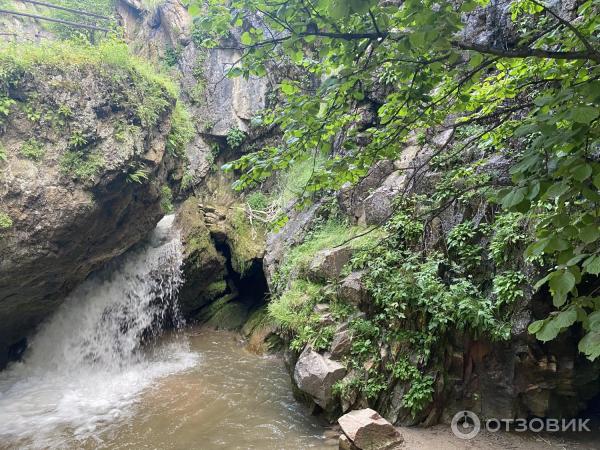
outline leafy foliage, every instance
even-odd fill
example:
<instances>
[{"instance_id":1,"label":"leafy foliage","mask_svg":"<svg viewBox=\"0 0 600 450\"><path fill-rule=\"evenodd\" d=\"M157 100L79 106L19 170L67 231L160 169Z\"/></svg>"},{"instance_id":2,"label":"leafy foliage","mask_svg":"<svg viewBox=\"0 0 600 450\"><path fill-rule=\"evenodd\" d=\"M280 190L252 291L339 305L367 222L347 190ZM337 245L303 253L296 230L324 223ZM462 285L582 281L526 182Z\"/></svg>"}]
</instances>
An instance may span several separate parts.
<instances>
[{"instance_id":1,"label":"leafy foliage","mask_svg":"<svg viewBox=\"0 0 600 450\"><path fill-rule=\"evenodd\" d=\"M320 167L316 167L300 194L301 205L310 201L317 192L340 188L345 182L357 183L379 159L397 159L413 136L444 125L457 130L480 127L481 131L462 142L459 151L495 151L505 153L511 165L512 185L493 195L505 211L521 214L537 237L524 254L531 260L543 261L548 273L536 286L548 285L555 310L547 319L533 323L529 329L541 340L548 340L578 321L587 333L578 346L592 360L600 354L600 328L596 319L600 304L595 290L585 289L587 279L596 283L600 272L599 217L600 163L596 160L600 141L600 48L597 30L600 23L597 0L581 1L574 20L564 18L549 5L536 0L518 0L512 3L512 20L519 35L513 46L469 42L460 33L462 16L487 1L402 2L400 6L377 1L295 0L274 3L261 0L211 0L204 6L192 1L190 12L203 15L196 23L205 45L216 45L232 26L244 25L244 14L259 13L265 23L254 27L246 24L240 41L244 51L242 65L231 68L230 76L263 76L273 60L293 65L297 75L281 81L279 94L284 103L264 115L263 122L281 127L284 145L264 148L246 155L227 167L242 174L235 187L243 189L318 153L331 156ZM436 199L442 205L453 200L464 201L490 181L479 177L476 167L464 167L445 179L454 189L440 191ZM481 230L469 230L467 225L456 231L452 251L461 250L455 259L466 270L477 264L480 256L472 241ZM498 295L515 299L515 278L505 275L496 282ZM363 126L352 126L361 121L359 107L376 99L375 119ZM496 238L492 255L496 263L508 263L500 237ZM468 279L456 283L470 298L478 298ZM479 325L485 329L492 324L486 312ZM342 149L335 148L341 137ZM384 99L374 94L384 92Z\"/></svg>"},{"instance_id":2,"label":"leafy foliage","mask_svg":"<svg viewBox=\"0 0 600 450\"><path fill-rule=\"evenodd\" d=\"M173 156L182 157L185 155L185 150L188 143L191 142L195 134L195 130L190 113L181 102L177 102L172 115L172 120L171 129L167 137L167 144L166 146L167 152Z\"/></svg>"},{"instance_id":3,"label":"leafy foliage","mask_svg":"<svg viewBox=\"0 0 600 450\"><path fill-rule=\"evenodd\" d=\"M167 185L163 185L160 189L160 205L163 211L167 214L173 212L174 208L173 203L173 194L171 188Z\"/></svg>"},{"instance_id":4,"label":"leafy foliage","mask_svg":"<svg viewBox=\"0 0 600 450\"><path fill-rule=\"evenodd\" d=\"M226 136L226 140L228 145L233 149L239 148L247 136L243 131L236 127L232 127L234 128L229 129Z\"/></svg>"},{"instance_id":5,"label":"leafy foliage","mask_svg":"<svg viewBox=\"0 0 600 450\"><path fill-rule=\"evenodd\" d=\"M13 221L12 219L7 213L0 211L0 231L10 229L13 225Z\"/></svg>"},{"instance_id":6,"label":"leafy foliage","mask_svg":"<svg viewBox=\"0 0 600 450\"><path fill-rule=\"evenodd\" d=\"M98 173L104 166L105 162L103 156L96 153L83 151L84 150L70 150L63 155L60 161L60 169L63 174L85 183L93 181Z\"/></svg>"},{"instance_id":7,"label":"leafy foliage","mask_svg":"<svg viewBox=\"0 0 600 450\"><path fill-rule=\"evenodd\" d=\"M34 161L40 161L44 158L45 154L45 150L42 143L41 143L34 138L30 138L30 139L24 142L23 143L20 148L20 154L24 157L30 159Z\"/></svg>"}]
</instances>

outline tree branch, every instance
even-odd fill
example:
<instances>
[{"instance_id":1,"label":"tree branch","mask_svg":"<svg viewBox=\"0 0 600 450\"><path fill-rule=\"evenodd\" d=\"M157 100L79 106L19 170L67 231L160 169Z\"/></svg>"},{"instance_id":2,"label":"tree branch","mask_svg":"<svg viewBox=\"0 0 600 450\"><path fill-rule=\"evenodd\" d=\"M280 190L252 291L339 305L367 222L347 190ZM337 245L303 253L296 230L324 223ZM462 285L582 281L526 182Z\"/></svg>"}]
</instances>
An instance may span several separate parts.
<instances>
[{"instance_id":1,"label":"tree branch","mask_svg":"<svg viewBox=\"0 0 600 450\"><path fill-rule=\"evenodd\" d=\"M600 64L600 55L594 52L586 51L570 51L562 52L539 49L525 48L518 48L507 50L491 47L484 45L472 43L468 43L453 41L453 45L463 50L472 50L481 53L494 55L509 58L522 58L533 57L553 59L576 60L591 60Z\"/></svg>"}]
</instances>

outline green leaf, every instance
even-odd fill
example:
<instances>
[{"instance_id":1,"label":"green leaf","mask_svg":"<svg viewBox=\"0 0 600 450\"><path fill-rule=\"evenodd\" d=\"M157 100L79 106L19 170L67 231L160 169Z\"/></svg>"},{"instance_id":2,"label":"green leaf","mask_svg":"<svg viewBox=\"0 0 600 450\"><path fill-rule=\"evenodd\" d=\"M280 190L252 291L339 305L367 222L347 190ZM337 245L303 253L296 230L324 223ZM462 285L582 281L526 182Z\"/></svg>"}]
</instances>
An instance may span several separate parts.
<instances>
[{"instance_id":1,"label":"green leaf","mask_svg":"<svg viewBox=\"0 0 600 450\"><path fill-rule=\"evenodd\" d=\"M577 319L577 312L575 308L571 308L561 312L555 316L551 319L556 325L559 329L563 329L568 327L572 325Z\"/></svg>"},{"instance_id":2,"label":"green leaf","mask_svg":"<svg viewBox=\"0 0 600 450\"><path fill-rule=\"evenodd\" d=\"M560 330L556 323L550 320L545 322L543 326L536 334L536 338L541 341L546 342L554 339L559 334Z\"/></svg>"},{"instance_id":3,"label":"green leaf","mask_svg":"<svg viewBox=\"0 0 600 450\"><path fill-rule=\"evenodd\" d=\"M598 117L599 112L598 108L590 106L579 106L572 109L569 116L575 122L579 123L588 124Z\"/></svg>"},{"instance_id":4,"label":"green leaf","mask_svg":"<svg viewBox=\"0 0 600 450\"><path fill-rule=\"evenodd\" d=\"M553 296L553 302L556 307L560 307L565 303L567 295L573 288L576 282L575 277L570 271L562 270L564 271L554 272L550 278L549 285L550 290Z\"/></svg>"},{"instance_id":5,"label":"green leaf","mask_svg":"<svg viewBox=\"0 0 600 450\"><path fill-rule=\"evenodd\" d=\"M334 19L342 19L346 17L350 14L350 4L345 0L331 0L328 5L328 11L330 16Z\"/></svg>"},{"instance_id":6,"label":"green leaf","mask_svg":"<svg viewBox=\"0 0 600 450\"><path fill-rule=\"evenodd\" d=\"M591 331L600 331L600 311L596 311L594 312L588 316L588 329Z\"/></svg>"},{"instance_id":7,"label":"green leaf","mask_svg":"<svg viewBox=\"0 0 600 450\"><path fill-rule=\"evenodd\" d=\"M558 236L554 235L549 240L545 250L546 253L552 253L558 251L563 251L568 249L569 245L568 241Z\"/></svg>"},{"instance_id":8,"label":"green leaf","mask_svg":"<svg viewBox=\"0 0 600 450\"><path fill-rule=\"evenodd\" d=\"M501 203L504 208L510 208L514 207L523 201L527 192L527 188L523 187L518 188L510 190L507 195L502 198Z\"/></svg>"},{"instance_id":9,"label":"green leaf","mask_svg":"<svg viewBox=\"0 0 600 450\"><path fill-rule=\"evenodd\" d=\"M539 331L541 330L544 325L545 321L543 320L539 320L533 322L529 325L528 330L530 334L535 334Z\"/></svg>"},{"instance_id":10,"label":"green leaf","mask_svg":"<svg viewBox=\"0 0 600 450\"><path fill-rule=\"evenodd\" d=\"M363 100L365 97L364 93L361 91L353 91L352 94L353 98L359 101Z\"/></svg>"},{"instance_id":11,"label":"green leaf","mask_svg":"<svg viewBox=\"0 0 600 450\"><path fill-rule=\"evenodd\" d=\"M598 173L594 176L593 181L593 183L596 188L600 189L600 173Z\"/></svg>"},{"instance_id":12,"label":"green leaf","mask_svg":"<svg viewBox=\"0 0 600 450\"><path fill-rule=\"evenodd\" d=\"M584 243L589 244L596 241L600 236L600 232L597 225L591 224L584 227L580 230L580 238Z\"/></svg>"},{"instance_id":13,"label":"green leaf","mask_svg":"<svg viewBox=\"0 0 600 450\"><path fill-rule=\"evenodd\" d=\"M534 331L538 340L546 342L554 339L561 331L570 326L577 320L577 311L573 308L564 311L553 316L548 320L535 322L530 325L528 329L531 333L533 329L538 331ZM541 327L537 322L542 322Z\"/></svg>"},{"instance_id":14,"label":"green leaf","mask_svg":"<svg viewBox=\"0 0 600 450\"><path fill-rule=\"evenodd\" d=\"M571 173L576 180L581 182L588 178L592 173L592 168L590 164L583 163L585 164L576 165L571 171Z\"/></svg>"},{"instance_id":15,"label":"green leaf","mask_svg":"<svg viewBox=\"0 0 600 450\"><path fill-rule=\"evenodd\" d=\"M196 3L192 3L187 9L190 16L197 16L199 15L201 11L200 6Z\"/></svg>"},{"instance_id":16,"label":"green leaf","mask_svg":"<svg viewBox=\"0 0 600 450\"><path fill-rule=\"evenodd\" d=\"M584 261L583 266L585 270L583 271L593 275L597 275L600 274L600 255L592 255Z\"/></svg>"},{"instance_id":17,"label":"green leaf","mask_svg":"<svg viewBox=\"0 0 600 450\"><path fill-rule=\"evenodd\" d=\"M537 256L541 255L548 244L549 240L550 239L540 239L529 245L525 251L525 256L528 257Z\"/></svg>"},{"instance_id":18,"label":"green leaf","mask_svg":"<svg viewBox=\"0 0 600 450\"><path fill-rule=\"evenodd\" d=\"M541 95L543 96L539 96L534 99L534 104L537 106L544 106L550 103L555 99L552 95Z\"/></svg>"},{"instance_id":19,"label":"green leaf","mask_svg":"<svg viewBox=\"0 0 600 450\"><path fill-rule=\"evenodd\" d=\"M554 198L559 197L565 193L569 190L569 186L567 184L563 183L555 183L548 189L544 195L545 198L550 198L550 199Z\"/></svg>"},{"instance_id":20,"label":"green leaf","mask_svg":"<svg viewBox=\"0 0 600 450\"><path fill-rule=\"evenodd\" d=\"M284 81L281 85L281 91L287 95L291 95L297 92L297 88L293 85L289 83Z\"/></svg>"},{"instance_id":21,"label":"green leaf","mask_svg":"<svg viewBox=\"0 0 600 450\"><path fill-rule=\"evenodd\" d=\"M243 32L240 39L241 44L248 46L252 44L253 40L252 37L249 32Z\"/></svg>"},{"instance_id":22,"label":"green leaf","mask_svg":"<svg viewBox=\"0 0 600 450\"><path fill-rule=\"evenodd\" d=\"M579 351L585 354L587 358L593 361L600 355L600 331L591 331L585 335L583 339L579 342L578 347Z\"/></svg>"}]
</instances>

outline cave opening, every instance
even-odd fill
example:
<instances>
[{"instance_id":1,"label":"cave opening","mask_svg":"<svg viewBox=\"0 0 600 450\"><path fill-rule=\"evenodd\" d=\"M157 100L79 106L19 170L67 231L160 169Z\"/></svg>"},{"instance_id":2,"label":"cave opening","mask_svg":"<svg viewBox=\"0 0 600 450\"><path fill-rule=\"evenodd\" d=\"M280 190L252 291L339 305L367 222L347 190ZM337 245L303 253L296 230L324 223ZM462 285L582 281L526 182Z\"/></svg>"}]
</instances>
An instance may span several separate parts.
<instances>
[{"instance_id":1,"label":"cave opening","mask_svg":"<svg viewBox=\"0 0 600 450\"><path fill-rule=\"evenodd\" d=\"M226 275L229 288L231 292L236 292L238 296L238 300L245 304L249 311L255 310L265 304L269 291L268 284L263 269L262 259L253 259L249 268L242 274L238 273L234 268L232 262L232 253L231 248L227 241L215 239L215 249L225 257Z\"/></svg>"}]
</instances>

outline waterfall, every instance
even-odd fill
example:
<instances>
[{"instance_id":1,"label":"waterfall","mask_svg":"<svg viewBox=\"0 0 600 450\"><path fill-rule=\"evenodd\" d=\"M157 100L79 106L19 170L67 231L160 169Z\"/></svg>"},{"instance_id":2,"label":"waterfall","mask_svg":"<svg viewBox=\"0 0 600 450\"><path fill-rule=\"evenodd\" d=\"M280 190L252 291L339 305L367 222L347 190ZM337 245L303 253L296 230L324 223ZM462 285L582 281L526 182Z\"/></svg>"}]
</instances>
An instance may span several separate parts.
<instances>
[{"instance_id":1,"label":"waterfall","mask_svg":"<svg viewBox=\"0 0 600 450\"><path fill-rule=\"evenodd\" d=\"M167 216L159 224L147 242L87 280L68 297L58 310L39 330L33 339L23 361L13 364L5 371L0 373L0 438L21 439L31 447L59 447L61 442L55 442L57 431L68 431L85 440L98 426L113 422L130 412L140 393L158 378L187 368L194 364L196 356L179 339L164 345L142 345L153 342L167 320L178 322L177 293L182 281L182 249L178 234L173 228L174 216Z\"/></svg>"}]
</instances>

